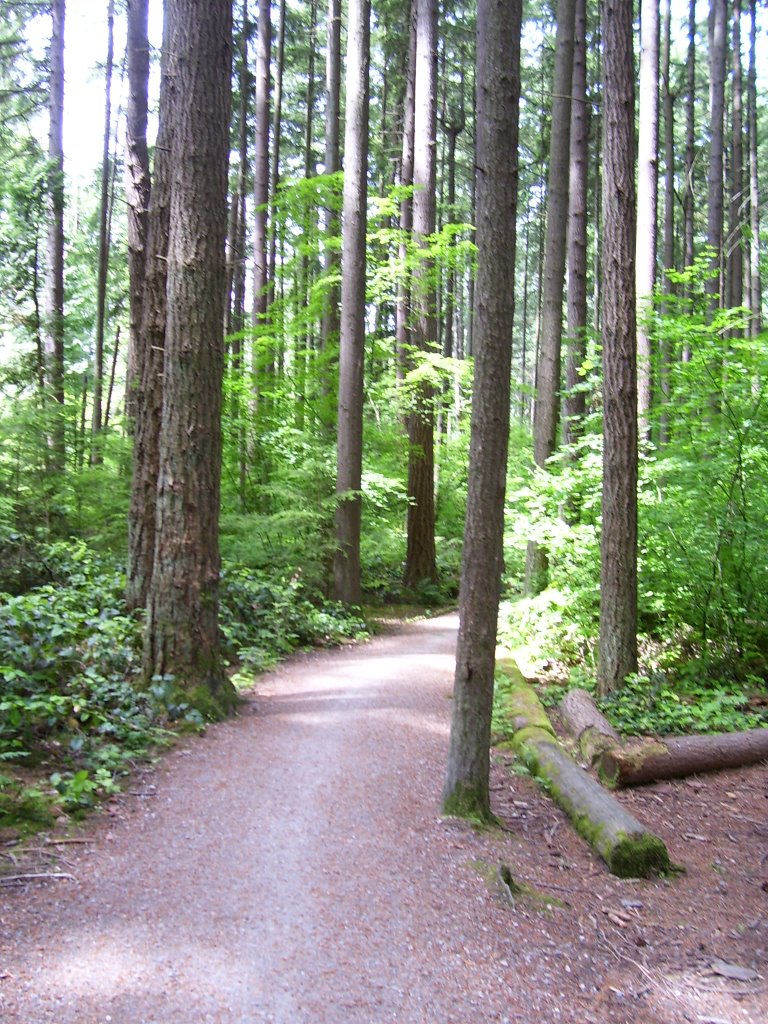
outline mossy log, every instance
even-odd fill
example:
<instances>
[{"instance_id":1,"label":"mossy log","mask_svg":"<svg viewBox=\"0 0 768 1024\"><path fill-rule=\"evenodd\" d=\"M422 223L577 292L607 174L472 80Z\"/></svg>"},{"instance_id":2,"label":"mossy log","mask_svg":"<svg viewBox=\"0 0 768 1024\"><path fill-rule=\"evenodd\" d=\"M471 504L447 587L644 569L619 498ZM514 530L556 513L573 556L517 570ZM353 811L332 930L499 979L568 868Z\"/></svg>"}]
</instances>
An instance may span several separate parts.
<instances>
[{"instance_id":1,"label":"mossy log","mask_svg":"<svg viewBox=\"0 0 768 1024\"><path fill-rule=\"evenodd\" d=\"M669 870L670 862L666 847L662 840L648 831L609 793L572 760L559 745L545 711L533 689L525 683L516 681L505 693L504 706L510 725L510 738L505 745L511 746L535 776L541 780L552 799L566 812L575 828L605 861L611 871L622 877L644 877Z\"/></svg>"},{"instance_id":2,"label":"mossy log","mask_svg":"<svg viewBox=\"0 0 768 1024\"><path fill-rule=\"evenodd\" d=\"M602 780L612 787L633 786L665 779L680 778L699 773L746 766L768 760L768 727L738 732L683 736L641 741L605 751L598 760L598 769Z\"/></svg>"},{"instance_id":3,"label":"mossy log","mask_svg":"<svg viewBox=\"0 0 768 1024\"><path fill-rule=\"evenodd\" d=\"M563 723L577 742L582 755L590 766L605 752L622 744L620 736L598 709L591 695L585 690L577 688L566 693L559 706L559 710Z\"/></svg>"}]
</instances>

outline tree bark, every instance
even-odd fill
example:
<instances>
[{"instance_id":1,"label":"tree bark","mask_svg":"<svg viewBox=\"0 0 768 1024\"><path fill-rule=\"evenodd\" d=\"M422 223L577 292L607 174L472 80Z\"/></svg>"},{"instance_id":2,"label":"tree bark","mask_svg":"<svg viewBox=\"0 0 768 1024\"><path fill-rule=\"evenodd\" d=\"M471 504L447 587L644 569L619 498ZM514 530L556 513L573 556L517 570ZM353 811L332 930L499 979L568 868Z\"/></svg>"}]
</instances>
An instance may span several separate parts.
<instances>
[{"instance_id":1,"label":"tree bark","mask_svg":"<svg viewBox=\"0 0 768 1024\"><path fill-rule=\"evenodd\" d=\"M564 724L576 741L583 756L590 766L602 753L613 748L621 745L621 737L597 708L593 699L587 691L577 688L568 691L562 700L558 709Z\"/></svg>"},{"instance_id":2,"label":"tree bark","mask_svg":"<svg viewBox=\"0 0 768 1024\"><path fill-rule=\"evenodd\" d=\"M727 249L727 286L728 306L732 308L744 305L744 222L743 211L746 207L744 191L744 162L743 139L744 127L743 104L743 84L741 50L741 19L742 9L741 0L732 0L732 37L731 136L730 185Z\"/></svg>"},{"instance_id":3,"label":"tree bark","mask_svg":"<svg viewBox=\"0 0 768 1024\"><path fill-rule=\"evenodd\" d=\"M586 411L586 393L578 387L582 382L580 370L586 356L587 302L587 209L588 177L589 111L587 101L586 0L575 0L574 50L571 101L569 195L567 250L567 327L566 394L564 400L564 439L566 444L574 445L580 437L582 420Z\"/></svg>"},{"instance_id":4,"label":"tree bark","mask_svg":"<svg viewBox=\"0 0 768 1024\"><path fill-rule=\"evenodd\" d=\"M694 178L695 156L695 111L696 89L696 0L690 0L688 22L688 47L686 65L686 80L685 103L686 118L685 139L685 181L683 201L684 234L683 245L683 266L687 267L693 265L694 255Z\"/></svg>"},{"instance_id":5,"label":"tree bark","mask_svg":"<svg viewBox=\"0 0 768 1024\"><path fill-rule=\"evenodd\" d=\"M598 684L602 693L620 687L627 675L637 670L637 414L635 294L634 87L632 6L623 0L606 0L604 5L603 246L602 274L603 312L604 427L601 556L601 588Z\"/></svg>"},{"instance_id":6,"label":"tree bark","mask_svg":"<svg viewBox=\"0 0 768 1024\"><path fill-rule=\"evenodd\" d=\"M104 350L107 287L110 242L109 235L110 207L109 190L111 175L110 145L111 141L111 94L114 51L114 0L109 0L107 10L107 21L108 37L105 70L105 109L101 177L101 190L99 220L99 246L97 286L96 333L95 342L93 387L92 438L91 463L96 464L101 461L100 438L103 428Z\"/></svg>"},{"instance_id":7,"label":"tree bark","mask_svg":"<svg viewBox=\"0 0 768 1024\"><path fill-rule=\"evenodd\" d=\"M671 0L664 0L662 23L662 96L664 120L664 209L663 266L665 270L675 269L675 207L677 200L675 193L674 105L674 98L671 90L670 65L671 41ZM659 445L666 445L669 440L669 415L667 410L671 395L670 373L673 354L670 342L665 338L660 342L659 357L659 400L661 407L659 433ZM669 297L674 290L669 274L663 275L663 294ZM665 301L662 307L662 312L669 312L669 302Z\"/></svg>"},{"instance_id":8,"label":"tree bark","mask_svg":"<svg viewBox=\"0 0 768 1024\"><path fill-rule=\"evenodd\" d=\"M748 117L750 196L750 257L749 266L750 278L749 287L751 316L750 327L750 335L755 338L762 329L762 292L760 268L760 195L758 169L757 104L756 69L756 0L750 0L750 62L748 76Z\"/></svg>"},{"instance_id":9,"label":"tree bark","mask_svg":"<svg viewBox=\"0 0 768 1024\"><path fill-rule=\"evenodd\" d=\"M221 408L224 346L223 328L232 47L232 8L229 0L170 0L171 50L178 95L171 154L172 178L168 250L167 313L164 368L165 396L161 426L154 572L150 588L144 650L144 679L171 677L206 714L214 716L231 708L236 694L223 669L218 620L218 595L220 564L218 531L221 463Z\"/></svg>"},{"instance_id":10,"label":"tree bark","mask_svg":"<svg viewBox=\"0 0 768 1024\"><path fill-rule=\"evenodd\" d=\"M563 322L563 303L569 199L569 177L571 98L574 48L575 0L558 0L557 25L546 213L546 232L541 293L541 320L534 405L534 461L542 470L556 449L561 385L561 349ZM538 593L546 587L548 569L546 552L538 543L531 541L528 545L524 590L529 595Z\"/></svg>"},{"instance_id":11,"label":"tree bark","mask_svg":"<svg viewBox=\"0 0 768 1024\"><path fill-rule=\"evenodd\" d=\"M254 268L253 324L256 329L264 322L268 307L268 251L267 220L269 197L269 130L271 31L271 0L259 0L255 81L255 144L253 170L254 176L255 226L254 235Z\"/></svg>"},{"instance_id":12,"label":"tree bark","mask_svg":"<svg viewBox=\"0 0 768 1024\"><path fill-rule=\"evenodd\" d=\"M150 170L147 140L149 73L148 0L127 0L127 38L126 53L128 88L126 115L126 181L130 322L129 347L127 359L125 409L130 424L135 419L135 392L139 370L137 351L142 320L147 250L148 212L150 197Z\"/></svg>"},{"instance_id":13,"label":"tree bark","mask_svg":"<svg viewBox=\"0 0 768 1024\"><path fill-rule=\"evenodd\" d=\"M768 727L732 733L684 736L645 741L607 750L599 759L599 770L602 779L610 785L618 787L640 785L665 779L680 778L699 773L746 766L768 760Z\"/></svg>"},{"instance_id":14,"label":"tree bark","mask_svg":"<svg viewBox=\"0 0 768 1024\"><path fill-rule=\"evenodd\" d=\"M337 418L336 537L333 572L335 598L347 603L359 604L361 599L361 575L360 558L363 407L363 374L365 343L366 241L367 217L367 178L369 104L370 0L350 0L348 27L342 228L342 270L338 414Z\"/></svg>"},{"instance_id":15,"label":"tree bark","mask_svg":"<svg viewBox=\"0 0 768 1024\"><path fill-rule=\"evenodd\" d=\"M414 87L414 169L413 232L415 244L424 250L436 227L437 24L437 0L416 0L416 57ZM434 387L422 381L414 387L409 418L407 540L404 580L408 587L436 579L434 471ZM436 296L432 280L433 261L421 254L413 279L413 295L417 311L414 345L421 352L435 352L437 343Z\"/></svg>"},{"instance_id":16,"label":"tree bark","mask_svg":"<svg viewBox=\"0 0 768 1024\"><path fill-rule=\"evenodd\" d=\"M652 391L650 319L652 311L652 295L656 278L658 182L659 86L659 43L660 37L659 0L641 0L641 46L640 61L637 193L636 271L637 321L637 376L639 431L641 437L648 438Z\"/></svg>"},{"instance_id":17,"label":"tree bark","mask_svg":"<svg viewBox=\"0 0 768 1024\"><path fill-rule=\"evenodd\" d=\"M612 873L622 877L646 877L669 870L670 862L666 847L662 840L650 832L563 751L533 689L525 685L513 685L507 694L505 711L510 721L511 738L508 743L536 777L545 784L549 795L568 815L575 829L605 861Z\"/></svg>"},{"instance_id":18,"label":"tree bark","mask_svg":"<svg viewBox=\"0 0 768 1024\"><path fill-rule=\"evenodd\" d=\"M49 122L47 196L48 201L45 273L43 332L45 372L48 395L52 402L49 432L49 465L55 471L63 471L65 461L65 437L63 411L64 397L64 214L65 202L63 128L64 104L64 41L66 6L65 0L53 0L51 7L52 21L49 66Z\"/></svg>"},{"instance_id":19,"label":"tree bark","mask_svg":"<svg viewBox=\"0 0 768 1024\"><path fill-rule=\"evenodd\" d=\"M407 361L407 349L410 343L411 290L406 265L408 250L408 241L413 225L413 195L407 195L400 202L400 229L402 237L399 247L399 259L403 268L397 288L396 309L396 373L399 381L404 378ZM413 168L415 97L414 90L416 51L416 0L410 0L409 23L409 41L406 78L406 88L403 113L403 129L400 183L404 186L413 186Z\"/></svg>"},{"instance_id":20,"label":"tree bark","mask_svg":"<svg viewBox=\"0 0 768 1024\"><path fill-rule=\"evenodd\" d=\"M341 32L341 0L329 0L326 49L325 174L337 174L341 167L340 148ZM331 430L335 416L333 405L336 397L331 367L338 351L340 327L339 302L341 293L337 283L329 287L323 313L321 342L323 363L322 386L323 407L321 414L324 425ZM338 274L340 261L338 253L330 241L339 235L340 223L338 210L332 202L324 211L324 226L327 240L323 258L323 267L326 277L330 278Z\"/></svg>"},{"instance_id":21,"label":"tree bark","mask_svg":"<svg viewBox=\"0 0 768 1024\"><path fill-rule=\"evenodd\" d=\"M485 819L491 817L489 791L489 755L497 622L502 566L503 518L509 429L511 353L514 318L514 282L518 177L518 127L520 88L520 44L522 0L479 0L477 22L477 227L478 263L476 284L475 369L470 448L469 486L462 563L459 628L449 753L443 800L446 812Z\"/></svg>"},{"instance_id":22,"label":"tree bark","mask_svg":"<svg viewBox=\"0 0 768 1024\"><path fill-rule=\"evenodd\" d=\"M171 23L166 9L163 31L158 133L156 144L151 192L148 177L146 183L149 206L146 219L146 245L136 264L136 273L143 266L144 277L141 298L136 304L141 320L133 339L133 439L131 492L128 522L128 562L126 592L126 603L129 609L145 608L154 567L159 451L164 385L163 368L166 330L168 237L170 224L171 156L178 89L178 81L172 61Z\"/></svg>"},{"instance_id":23,"label":"tree bark","mask_svg":"<svg viewBox=\"0 0 768 1024\"><path fill-rule=\"evenodd\" d=\"M722 285L724 268L723 261L724 185L724 123L725 101L727 0L710 0L709 37L709 70L710 92L709 110L710 128L710 145L708 179L708 198L707 243L714 251L714 266L719 269L720 274L706 281L706 289L711 298L712 308L722 305L723 290Z\"/></svg>"}]
</instances>

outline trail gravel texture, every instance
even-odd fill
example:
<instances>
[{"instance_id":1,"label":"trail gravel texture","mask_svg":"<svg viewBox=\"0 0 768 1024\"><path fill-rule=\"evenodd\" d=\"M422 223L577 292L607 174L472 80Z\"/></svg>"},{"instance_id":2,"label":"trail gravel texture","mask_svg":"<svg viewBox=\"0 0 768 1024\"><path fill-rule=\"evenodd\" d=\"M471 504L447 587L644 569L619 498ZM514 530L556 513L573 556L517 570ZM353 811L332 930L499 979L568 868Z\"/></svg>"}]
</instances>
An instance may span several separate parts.
<instances>
[{"instance_id":1,"label":"trail gravel texture","mask_svg":"<svg viewBox=\"0 0 768 1024\"><path fill-rule=\"evenodd\" d=\"M129 792L81 833L89 841L64 847L57 869L72 876L17 891L0 890L0 1021L4 1024L263 1024L484 1024L492 1022L667 1024L712 1020L766 1024L760 972L732 1003L696 1003L697 981L675 980L639 950L640 944L601 915L601 903L634 917L669 884L614 881L550 807L526 778L521 789L503 764L493 767L505 829L481 832L440 815L440 792L447 749L457 619L446 616L409 625L366 644L297 657L258 681L241 714L171 752L154 773L139 776ZM498 879L501 863L530 887L514 902ZM749 963L758 962L766 935L758 928ZM568 841L553 855L555 833ZM706 1017L710 1004L722 1015Z\"/></svg>"}]
</instances>

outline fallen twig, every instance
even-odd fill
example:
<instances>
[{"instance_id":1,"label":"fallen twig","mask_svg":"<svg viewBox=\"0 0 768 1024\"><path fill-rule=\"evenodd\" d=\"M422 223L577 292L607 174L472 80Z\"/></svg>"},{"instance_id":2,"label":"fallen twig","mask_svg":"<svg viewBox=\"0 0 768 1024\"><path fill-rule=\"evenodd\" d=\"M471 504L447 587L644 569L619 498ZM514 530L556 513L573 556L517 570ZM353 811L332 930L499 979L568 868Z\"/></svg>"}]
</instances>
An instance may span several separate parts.
<instances>
[{"instance_id":1,"label":"fallen twig","mask_svg":"<svg viewBox=\"0 0 768 1024\"><path fill-rule=\"evenodd\" d=\"M0 884L16 883L29 880L52 879L64 879L75 880L74 875L67 873L41 872L39 873L30 873L0 876Z\"/></svg>"}]
</instances>

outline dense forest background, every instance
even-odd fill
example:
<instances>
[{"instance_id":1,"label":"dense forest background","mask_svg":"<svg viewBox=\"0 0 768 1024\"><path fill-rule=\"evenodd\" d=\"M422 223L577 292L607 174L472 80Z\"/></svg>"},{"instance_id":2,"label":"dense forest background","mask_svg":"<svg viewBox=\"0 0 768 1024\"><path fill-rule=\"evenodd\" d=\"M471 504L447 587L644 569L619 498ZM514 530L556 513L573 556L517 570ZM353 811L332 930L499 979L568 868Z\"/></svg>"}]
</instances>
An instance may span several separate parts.
<instances>
[{"instance_id":1,"label":"dense forest background","mask_svg":"<svg viewBox=\"0 0 768 1024\"><path fill-rule=\"evenodd\" d=\"M222 441L210 490L216 506L203 514L223 557L216 621L225 660L255 671L298 644L330 642L365 631L355 606L394 601L444 605L458 596L466 501L476 322L477 103L474 4L429 5L427 47L416 29L424 3L374 0L364 51L365 118L351 156L353 10L309 0L211 5L233 19L232 102L220 77L221 111L231 111L228 139L184 135L173 75L147 40L147 3L95 3L87 56L104 83L103 107L68 113L103 133L103 158L87 178L68 176L60 118L67 99L67 63L83 52L67 36L65 4L18 0L0 10L0 659L0 756L9 765L4 786L36 806L36 792L17 767L45 764L65 805L82 806L113 785L122 764L159 739L170 719L195 727L230 701L222 684L185 693L161 632L186 628L140 564L147 498L138 493L152 421L148 409L172 387L151 352L173 351L174 331L198 328L168 320L166 341L152 343L152 270L154 204L168 183L171 242L183 242L177 194L193 195L200 152L222 153L229 201L208 235L226 237L226 262L207 288L224 291L221 363L200 361L178 402L211 412L207 434ZM628 730L724 729L765 723L768 646L768 458L768 339L763 331L765 252L761 232L766 173L765 85L757 74L765 13L756 0L645 1L635 5L636 105L636 249L624 254L635 270L638 399L636 669L605 704ZM536 668L594 687L600 636L605 329L613 326L617 296L605 293L604 243L603 5L589 0L530 0L523 9L509 447L500 635ZM355 284L341 278L358 267L362 435L358 484L339 419L356 400L341 354ZM356 160L362 253L342 258L342 221ZM178 20L197 5L176 0L167 7ZM148 476L154 520L158 470ZM218 552L204 572L219 579Z\"/></svg>"}]
</instances>

